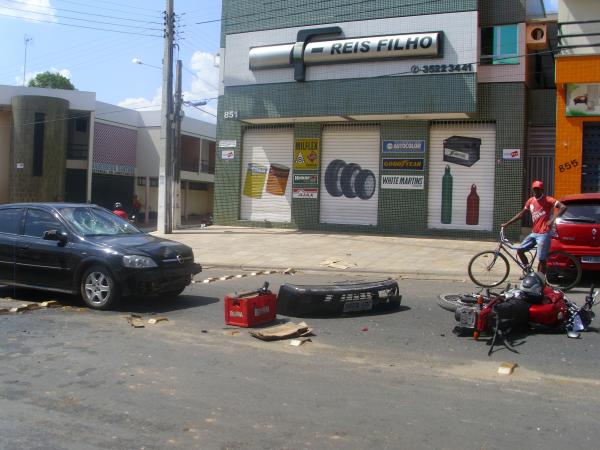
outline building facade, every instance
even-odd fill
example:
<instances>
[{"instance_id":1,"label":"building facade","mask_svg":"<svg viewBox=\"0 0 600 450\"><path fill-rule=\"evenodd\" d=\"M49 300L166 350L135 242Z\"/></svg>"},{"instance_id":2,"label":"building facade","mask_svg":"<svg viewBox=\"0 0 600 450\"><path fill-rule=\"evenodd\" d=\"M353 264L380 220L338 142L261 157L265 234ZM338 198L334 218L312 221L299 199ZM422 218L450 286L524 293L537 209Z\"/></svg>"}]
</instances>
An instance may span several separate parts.
<instances>
[{"instance_id":1,"label":"building facade","mask_svg":"<svg viewBox=\"0 0 600 450\"><path fill-rule=\"evenodd\" d=\"M144 218L154 220L158 206L158 183L161 141L160 136L160 111L141 112L97 101L93 92L88 92L8 86L0 86L0 203L27 201L55 201L61 199L71 202L92 202L110 209L118 200L130 211L134 194L138 196ZM214 179L215 125L186 117L182 123L182 136L180 184L181 190L177 203L182 217L211 215Z\"/></svg>"},{"instance_id":2,"label":"building facade","mask_svg":"<svg viewBox=\"0 0 600 450\"><path fill-rule=\"evenodd\" d=\"M215 195L215 219L217 223L295 227L305 229L482 237L496 235L499 226L522 207L528 123L527 1L523 0L483 1L471 0L426 2L375 0L368 3L331 0L311 6L292 1L280 1L276 6L255 0L224 0L221 42L221 86L217 132L217 153Z\"/></svg>"},{"instance_id":3,"label":"building facade","mask_svg":"<svg viewBox=\"0 0 600 450\"><path fill-rule=\"evenodd\" d=\"M556 60L556 84L557 92L556 115L556 161L555 170L556 186L555 193L560 196L575 193L600 191L600 9L597 2L582 0L560 0L559 5L559 42Z\"/></svg>"}]
</instances>

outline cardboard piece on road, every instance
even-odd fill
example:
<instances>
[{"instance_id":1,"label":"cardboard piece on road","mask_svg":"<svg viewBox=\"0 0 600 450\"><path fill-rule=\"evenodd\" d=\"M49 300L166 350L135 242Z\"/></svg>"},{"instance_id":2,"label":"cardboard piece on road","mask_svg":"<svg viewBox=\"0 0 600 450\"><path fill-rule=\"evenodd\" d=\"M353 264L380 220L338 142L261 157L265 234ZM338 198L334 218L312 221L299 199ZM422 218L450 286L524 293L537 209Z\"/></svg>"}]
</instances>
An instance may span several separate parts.
<instances>
[{"instance_id":1,"label":"cardboard piece on road","mask_svg":"<svg viewBox=\"0 0 600 450\"><path fill-rule=\"evenodd\" d=\"M131 314L133 315L127 316L125 317L127 321L132 327L137 328L143 328L145 327L144 323L139 315Z\"/></svg>"},{"instance_id":2,"label":"cardboard piece on road","mask_svg":"<svg viewBox=\"0 0 600 450\"><path fill-rule=\"evenodd\" d=\"M290 341L290 345L293 346L300 346L306 343L307 342L312 342L312 340L310 338L306 337L302 338L293 339Z\"/></svg>"},{"instance_id":3,"label":"cardboard piece on road","mask_svg":"<svg viewBox=\"0 0 600 450\"><path fill-rule=\"evenodd\" d=\"M9 311L12 313L16 313L28 310L27 305L21 305L21 306L9 308L11 309Z\"/></svg>"},{"instance_id":4,"label":"cardboard piece on road","mask_svg":"<svg viewBox=\"0 0 600 450\"><path fill-rule=\"evenodd\" d=\"M312 329L304 322L297 324L293 322L289 322L284 324L255 330L248 332L254 337L266 341L283 340L312 334Z\"/></svg>"},{"instance_id":5,"label":"cardboard piece on road","mask_svg":"<svg viewBox=\"0 0 600 450\"><path fill-rule=\"evenodd\" d=\"M289 275L296 273L296 270L293 268L292 267L285 269L283 272L284 274Z\"/></svg>"},{"instance_id":6,"label":"cardboard piece on road","mask_svg":"<svg viewBox=\"0 0 600 450\"><path fill-rule=\"evenodd\" d=\"M511 375L514 371L515 368L519 366L516 363L502 362L499 367L497 372L501 375Z\"/></svg>"},{"instance_id":7,"label":"cardboard piece on road","mask_svg":"<svg viewBox=\"0 0 600 450\"><path fill-rule=\"evenodd\" d=\"M168 318L166 317L155 317L157 318L152 318L148 320L148 323L151 324L155 324L159 322L166 321L168 321Z\"/></svg>"},{"instance_id":8,"label":"cardboard piece on road","mask_svg":"<svg viewBox=\"0 0 600 450\"><path fill-rule=\"evenodd\" d=\"M49 300L51 301L45 301L40 304L42 306L40 307L51 308L56 308L62 306L58 301L54 300Z\"/></svg>"},{"instance_id":9,"label":"cardboard piece on road","mask_svg":"<svg viewBox=\"0 0 600 450\"><path fill-rule=\"evenodd\" d=\"M20 306L27 308L25 309L29 310L34 310L41 309L41 306L37 303L27 303L29 304L24 304Z\"/></svg>"}]
</instances>

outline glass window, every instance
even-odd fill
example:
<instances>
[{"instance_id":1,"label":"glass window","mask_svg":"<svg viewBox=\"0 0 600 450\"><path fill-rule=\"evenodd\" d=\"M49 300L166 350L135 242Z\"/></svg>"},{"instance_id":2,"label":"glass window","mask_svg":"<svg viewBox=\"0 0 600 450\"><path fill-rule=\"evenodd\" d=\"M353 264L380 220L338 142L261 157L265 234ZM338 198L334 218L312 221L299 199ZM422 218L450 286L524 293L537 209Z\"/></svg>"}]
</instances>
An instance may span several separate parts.
<instances>
[{"instance_id":1,"label":"glass window","mask_svg":"<svg viewBox=\"0 0 600 450\"><path fill-rule=\"evenodd\" d=\"M87 236L103 236L129 234L141 234L139 230L127 221L112 213L103 209L87 207L66 207L59 210L66 221L73 226L78 233Z\"/></svg>"},{"instance_id":2,"label":"glass window","mask_svg":"<svg viewBox=\"0 0 600 450\"><path fill-rule=\"evenodd\" d=\"M18 234L22 216L22 209L14 208L0 210L0 233Z\"/></svg>"},{"instance_id":3,"label":"glass window","mask_svg":"<svg viewBox=\"0 0 600 450\"><path fill-rule=\"evenodd\" d=\"M63 231L63 228L60 222L53 216L49 213L45 211L33 209L28 209L25 222L25 228L24 235L41 238L43 237L44 232L51 230Z\"/></svg>"},{"instance_id":4,"label":"glass window","mask_svg":"<svg viewBox=\"0 0 600 450\"><path fill-rule=\"evenodd\" d=\"M571 222L575 222L595 224L600 224L600 201L582 201L580 202L571 202L566 204L567 209L561 217L562 220Z\"/></svg>"},{"instance_id":5,"label":"glass window","mask_svg":"<svg viewBox=\"0 0 600 450\"><path fill-rule=\"evenodd\" d=\"M504 25L502 26L490 27L482 28L481 33L481 64L488 65L492 64L496 65L513 64L519 64L518 51L518 25Z\"/></svg>"}]
</instances>

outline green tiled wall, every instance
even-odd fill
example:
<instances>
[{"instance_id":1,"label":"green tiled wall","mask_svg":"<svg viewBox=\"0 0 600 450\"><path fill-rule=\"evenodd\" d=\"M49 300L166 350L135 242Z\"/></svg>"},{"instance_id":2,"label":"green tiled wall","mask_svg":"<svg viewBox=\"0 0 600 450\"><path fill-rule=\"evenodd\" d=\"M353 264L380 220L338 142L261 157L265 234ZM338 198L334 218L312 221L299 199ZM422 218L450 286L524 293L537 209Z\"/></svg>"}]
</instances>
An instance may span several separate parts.
<instances>
[{"instance_id":1,"label":"green tiled wall","mask_svg":"<svg viewBox=\"0 0 600 450\"><path fill-rule=\"evenodd\" d=\"M221 46L225 47L225 36L229 34L271 29L307 26L343 22L358 21L381 18L447 13L465 11L472 11L477 9L477 0L449 0L427 1L403 0L341 0L317 1L313 2L306 0L279 0L275 2L266 2L262 0L222 0L222 21Z\"/></svg>"}]
</instances>

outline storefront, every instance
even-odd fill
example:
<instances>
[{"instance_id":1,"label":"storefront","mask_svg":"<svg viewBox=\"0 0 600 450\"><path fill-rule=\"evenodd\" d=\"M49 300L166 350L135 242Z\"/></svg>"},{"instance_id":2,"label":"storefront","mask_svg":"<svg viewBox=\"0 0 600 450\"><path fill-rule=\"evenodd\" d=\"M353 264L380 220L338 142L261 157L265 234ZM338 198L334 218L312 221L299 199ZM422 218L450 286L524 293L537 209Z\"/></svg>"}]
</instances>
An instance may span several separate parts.
<instances>
[{"instance_id":1,"label":"storefront","mask_svg":"<svg viewBox=\"0 0 600 450\"><path fill-rule=\"evenodd\" d=\"M476 1L441 1L424 13L414 6L387 12L361 12L351 20L329 23L306 14L284 21L289 26L261 23L224 26L222 37L222 87L219 108L215 186L215 221L222 224L273 226L330 231L431 234L445 236L493 236L501 223L520 209L526 137L526 92L524 62L517 56L526 50L519 33L524 29L524 16L504 17L505 25L496 27L489 10L483 17ZM484 24L491 43L485 47L487 68L480 77L478 41ZM254 2L242 2L234 12L241 13ZM340 18L350 16L344 8L337 8ZM225 4L223 14L231 13Z\"/></svg>"}]
</instances>

